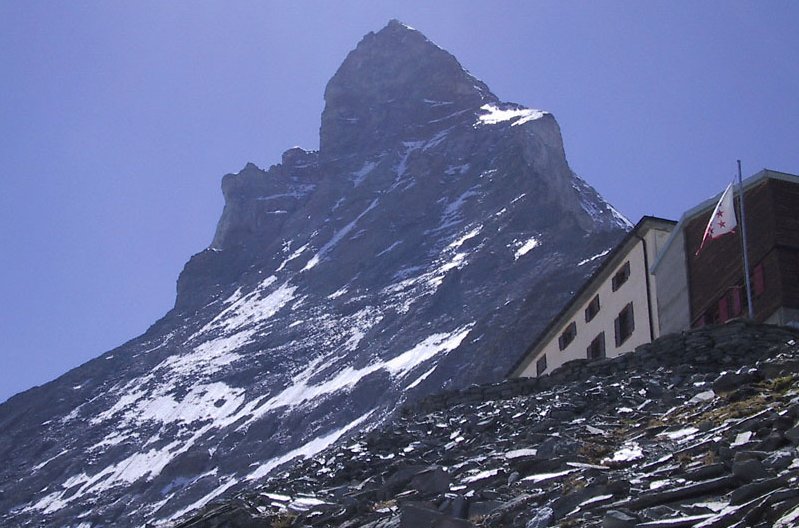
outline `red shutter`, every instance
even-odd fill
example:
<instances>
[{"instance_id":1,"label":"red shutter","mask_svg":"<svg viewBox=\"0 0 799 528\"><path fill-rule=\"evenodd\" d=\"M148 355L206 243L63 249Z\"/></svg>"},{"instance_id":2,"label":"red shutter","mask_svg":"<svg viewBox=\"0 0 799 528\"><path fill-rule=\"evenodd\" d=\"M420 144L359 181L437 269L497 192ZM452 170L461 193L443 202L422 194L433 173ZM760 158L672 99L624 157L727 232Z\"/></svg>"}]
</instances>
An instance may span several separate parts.
<instances>
[{"instance_id":1,"label":"red shutter","mask_svg":"<svg viewBox=\"0 0 799 528\"><path fill-rule=\"evenodd\" d=\"M753 293L756 295L762 295L765 291L765 280L764 271L762 263L754 267L753 273Z\"/></svg>"},{"instance_id":2,"label":"red shutter","mask_svg":"<svg viewBox=\"0 0 799 528\"><path fill-rule=\"evenodd\" d=\"M719 311L719 322L724 323L729 319L728 308L727 295L724 295L719 301L718 305Z\"/></svg>"},{"instance_id":3,"label":"red shutter","mask_svg":"<svg viewBox=\"0 0 799 528\"><path fill-rule=\"evenodd\" d=\"M740 287L736 287L731 290L731 300L732 302L731 311L733 313L729 314L734 317L740 316L742 313L742 296Z\"/></svg>"}]
</instances>

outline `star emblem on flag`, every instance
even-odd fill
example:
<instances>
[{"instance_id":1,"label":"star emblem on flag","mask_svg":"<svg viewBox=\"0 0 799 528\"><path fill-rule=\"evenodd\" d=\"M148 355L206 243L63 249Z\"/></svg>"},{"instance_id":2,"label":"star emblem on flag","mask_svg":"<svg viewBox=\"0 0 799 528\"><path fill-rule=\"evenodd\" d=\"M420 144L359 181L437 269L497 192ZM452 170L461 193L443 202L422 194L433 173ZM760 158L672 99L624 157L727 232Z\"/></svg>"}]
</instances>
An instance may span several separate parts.
<instances>
[{"instance_id":1,"label":"star emblem on flag","mask_svg":"<svg viewBox=\"0 0 799 528\"><path fill-rule=\"evenodd\" d=\"M737 220L735 215L733 195L733 183L730 183L725 190L711 215L707 226L704 232L703 238L699 248L696 253L697 256L709 241L716 239L724 235L734 232L737 225Z\"/></svg>"}]
</instances>

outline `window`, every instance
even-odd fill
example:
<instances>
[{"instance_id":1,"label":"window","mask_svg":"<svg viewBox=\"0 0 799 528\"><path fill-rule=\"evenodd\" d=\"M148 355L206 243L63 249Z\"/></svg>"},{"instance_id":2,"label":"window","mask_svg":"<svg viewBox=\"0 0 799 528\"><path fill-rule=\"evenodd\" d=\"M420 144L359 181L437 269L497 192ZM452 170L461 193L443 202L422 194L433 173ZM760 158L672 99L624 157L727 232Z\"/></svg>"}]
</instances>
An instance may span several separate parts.
<instances>
[{"instance_id":1,"label":"window","mask_svg":"<svg viewBox=\"0 0 799 528\"><path fill-rule=\"evenodd\" d=\"M614 323L615 329L615 339L616 347L621 346L632 334L634 330L634 316L632 303L628 303L620 312Z\"/></svg>"},{"instance_id":2,"label":"window","mask_svg":"<svg viewBox=\"0 0 799 528\"><path fill-rule=\"evenodd\" d=\"M727 297L726 295L720 299L718 307L719 311L719 320L722 322L726 322L729 318L728 308Z\"/></svg>"},{"instance_id":3,"label":"window","mask_svg":"<svg viewBox=\"0 0 799 528\"><path fill-rule=\"evenodd\" d=\"M576 324L577 323L573 322L568 325L559 338L559 349L563 350L573 341L577 334L576 329Z\"/></svg>"},{"instance_id":4,"label":"window","mask_svg":"<svg viewBox=\"0 0 799 528\"><path fill-rule=\"evenodd\" d=\"M585 322L589 322L599 313L600 307L599 295L597 294L591 301L585 310Z\"/></svg>"},{"instance_id":5,"label":"window","mask_svg":"<svg viewBox=\"0 0 799 528\"><path fill-rule=\"evenodd\" d=\"M587 348L587 358L591 360L606 358L605 347L605 335L602 331L591 343Z\"/></svg>"},{"instance_id":6,"label":"window","mask_svg":"<svg viewBox=\"0 0 799 528\"><path fill-rule=\"evenodd\" d=\"M761 263L754 267L752 274L752 289L753 295L758 296L762 295L765 291L765 278L763 264Z\"/></svg>"},{"instance_id":7,"label":"window","mask_svg":"<svg viewBox=\"0 0 799 528\"><path fill-rule=\"evenodd\" d=\"M545 353L542 357L537 360L536 365L536 375L539 376L543 374L543 372L545 372L547 368L547 358Z\"/></svg>"},{"instance_id":8,"label":"window","mask_svg":"<svg viewBox=\"0 0 799 528\"><path fill-rule=\"evenodd\" d=\"M627 261L612 278L612 290L615 291L619 289L628 279L630 275L630 263L631 262Z\"/></svg>"},{"instance_id":9,"label":"window","mask_svg":"<svg viewBox=\"0 0 799 528\"><path fill-rule=\"evenodd\" d=\"M742 312L742 296L740 287L733 287L719 300L718 307L718 321L723 323L733 318L740 316Z\"/></svg>"},{"instance_id":10,"label":"window","mask_svg":"<svg viewBox=\"0 0 799 528\"><path fill-rule=\"evenodd\" d=\"M731 290L728 294L728 303L730 315L731 317L735 317L740 316L743 312L743 298L742 291L741 287L736 287Z\"/></svg>"},{"instance_id":11,"label":"window","mask_svg":"<svg viewBox=\"0 0 799 528\"><path fill-rule=\"evenodd\" d=\"M714 304L704 312L697 323L697 326L704 326L716 324L719 322L721 315L719 309L719 303Z\"/></svg>"}]
</instances>

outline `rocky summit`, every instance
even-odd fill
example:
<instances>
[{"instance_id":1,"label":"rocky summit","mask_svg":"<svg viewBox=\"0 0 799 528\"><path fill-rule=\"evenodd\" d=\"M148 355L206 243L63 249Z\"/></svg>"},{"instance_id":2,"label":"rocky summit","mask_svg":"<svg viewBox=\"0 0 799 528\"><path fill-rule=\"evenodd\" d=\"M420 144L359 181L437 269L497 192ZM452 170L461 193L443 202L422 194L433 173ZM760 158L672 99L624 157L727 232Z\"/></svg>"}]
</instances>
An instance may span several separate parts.
<instances>
[{"instance_id":1,"label":"rocky summit","mask_svg":"<svg viewBox=\"0 0 799 528\"><path fill-rule=\"evenodd\" d=\"M561 527L646 528L695 527L799 527L799 330L736 322L664 337L625 356L596 362L576 361L543 378L511 380L432 396L405 408L397 420L382 429L363 434L271 477L267 482L226 501L211 504L175 528L333 527L349 528L506 527L531 528Z\"/></svg>"},{"instance_id":2,"label":"rocky summit","mask_svg":"<svg viewBox=\"0 0 799 528\"><path fill-rule=\"evenodd\" d=\"M170 524L215 499L252 486L295 457L311 457L346 435L376 427L404 406L436 392L498 381L629 227L628 223L568 166L557 122L551 113L500 100L452 56L409 27L393 20L382 30L367 35L347 57L326 88L318 151L290 148L279 163L265 170L251 164L221 180L225 205L211 246L189 259L178 280L175 307L144 334L49 383L11 398L0 409L0 525L7 526L133 527Z\"/></svg>"}]
</instances>

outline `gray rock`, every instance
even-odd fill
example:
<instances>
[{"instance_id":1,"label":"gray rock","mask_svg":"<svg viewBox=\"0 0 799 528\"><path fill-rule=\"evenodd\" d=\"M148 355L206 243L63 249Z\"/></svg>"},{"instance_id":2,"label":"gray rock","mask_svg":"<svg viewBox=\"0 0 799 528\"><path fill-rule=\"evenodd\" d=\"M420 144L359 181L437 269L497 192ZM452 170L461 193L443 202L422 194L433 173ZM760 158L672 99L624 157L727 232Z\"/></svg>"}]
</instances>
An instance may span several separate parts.
<instances>
[{"instance_id":1,"label":"gray rock","mask_svg":"<svg viewBox=\"0 0 799 528\"><path fill-rule=\"evenodd\" d=\"M799 424L785 431L784 436L787 439L794 445L799 445Z\"/></svg>"},{"instance_id":2,"label":"gray rock","mask_svg":"<svg viewBox=\"0 0 799 528\"><path fill-rule=\"evenodd\" d=\"M724 372L713 381L712 386L714 392L719 393L728 392L739 389L742 386L757 381L759 378L755 369L742 369L736 372Z\"/></svg>"},{"instance_id":3,"label":"gray rock","mask_svg":"<svg viewBox=\"0 0 799 528\"><path fill-rule=\"evenodd\" d=\"M795 451L791 450L780 450L769 455L763 462L763 465L775 471L780 471L789 467L792 463L796 455Z\"/></svg>"},{"instance_id":4,"label":"gray rock","mask_svg":"<svg viewBox=\"0 0 799 528\"><path fill-rule=\"evenodd\" d=\"M467 520L458 518L449 517L445 517L438 520L433 524L433 528L474 528L474 524Z\"/></svg>"},{"instance_id":5,"label":"gray rock","mask_svg":"<svg viewBox=\"0 0 799 528\"><path fill-rule=\"evenodd\" d=\"M791 483L786 477L775 477L752 482L742 485L733 491L730 496L730 504L735 505L743 504L755 498L766 494L783 487L787 488L791 488Z\"/></svg>"},{"instance_id":6,"label":"gray rock","mask_svg":"<svg viewBox=\"0 0 799 528\"><path fill-rule=\"evenodd\" d=\"M616 510L609 510L604 516L602 520L602 528L634 528L638 522L637 518L624 512Z\"/></svg>"},{"instance_id":7,"label":"gray rock","mask_svg":"<svg viewBox=\"0 0 799 528\"><path fill-rule=\"evenodd\" d=\"M547 507L543 507L535 510L532 517L525 523L525 528L546 528L550 526L553 519L554 512L553 512L552 508Z\"/></svg>"},{"instance_id":8,"label":"gray rock","mask_svg":"<svg viewBox=\"0 0 799 528\"><path fill-rule=\"evenodd\" d=\"M765 469L762 462L753 458L742 460L735 460L732 467L732 474L744 481L749 482L768 477L769 473Z\"/></svg>"},{"instance_id":9,"label":"gray rock","mask_svg":"<svg viewBox=\"0 0 799 528\"><path fill-rule=\"evenodd\" d=\"M418 491L424 495L428 495L442 493L448 491L451 483L451 477L446 471L439 467L435 467L416 473L412 478L410 482L410 487Z\"/></svg>"},{"instance_id":10,"label":"gray rock","mask_svg":"<svg viewBox=\"0 0 799 528\"><path fill-rule=\"evenodd\" d=\"M433 508L431 504L427 503L409 502L402 503L400 509L401 513L400 518L400 528L431 528L435 526L437 522L443 519L447 516Z\"/></svg>"}]
</instances>

